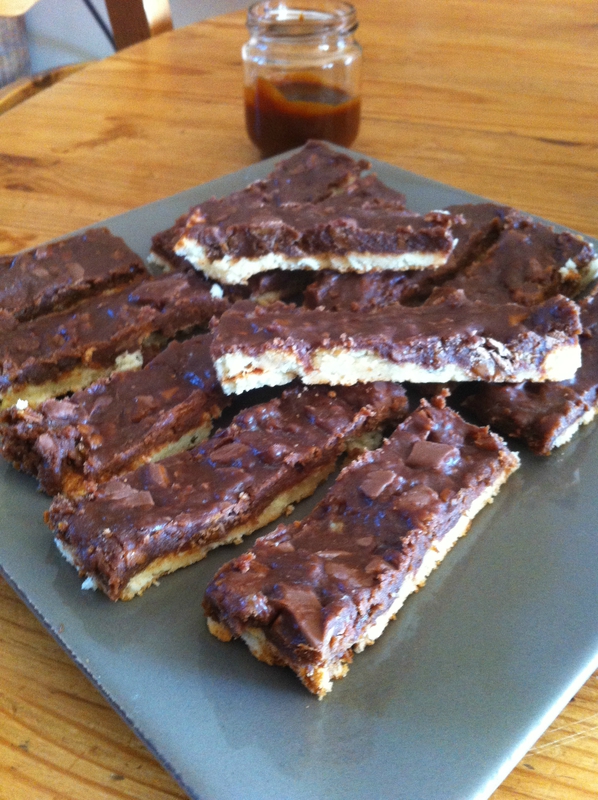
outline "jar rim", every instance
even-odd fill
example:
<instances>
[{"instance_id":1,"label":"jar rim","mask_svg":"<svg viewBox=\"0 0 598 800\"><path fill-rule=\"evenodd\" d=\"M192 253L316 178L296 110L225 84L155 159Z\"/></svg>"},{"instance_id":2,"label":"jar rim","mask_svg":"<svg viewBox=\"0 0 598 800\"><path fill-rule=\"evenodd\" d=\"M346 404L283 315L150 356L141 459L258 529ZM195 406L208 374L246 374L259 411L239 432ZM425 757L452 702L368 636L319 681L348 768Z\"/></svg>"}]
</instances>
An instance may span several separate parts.
<instances>
[{"instance_id":1,"label":"jar rim","mask_svg":"<svg viewBox=\"0 0 598 800\"><path fill-rule=\"evenodd\" d=\"M247 11L247 28L260 34L277 38L298 37L307 37L331 33L348 34L356 30L358 26L355 7L351 4L342 0L263 0L252 4Z\"/></svg>"}]
</instances>

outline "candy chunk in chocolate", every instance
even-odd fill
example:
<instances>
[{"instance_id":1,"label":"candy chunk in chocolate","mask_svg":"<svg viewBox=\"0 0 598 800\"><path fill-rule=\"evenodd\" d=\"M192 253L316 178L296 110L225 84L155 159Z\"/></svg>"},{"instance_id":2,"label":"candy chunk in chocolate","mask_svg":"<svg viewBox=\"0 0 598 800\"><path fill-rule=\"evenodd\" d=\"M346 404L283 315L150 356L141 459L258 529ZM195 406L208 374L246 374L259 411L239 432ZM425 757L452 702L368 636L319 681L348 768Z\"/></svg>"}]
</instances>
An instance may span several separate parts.
<instances>
[{"instance_id":1,"label":"candy chunk in chocolate","mask_svg":"<svg viewBox=\"0 0 598 800\"><path fill-rule=\"evenodd\" d=\"M366 453L343 470L325 497L306 518L258 539L249 552L225 564L207 587L204 603L210 631L224 642L240 636L259 660L292 668L308 689L321 697L332 689L332 681L345 676L354 653L375 642L411 593L419 588L461 535L465 534L476 514L491 500L520 462L496 435L467 423L437 398L433 406L425 403L403 422L380 449Z\"/></svg>"}]
</instances>

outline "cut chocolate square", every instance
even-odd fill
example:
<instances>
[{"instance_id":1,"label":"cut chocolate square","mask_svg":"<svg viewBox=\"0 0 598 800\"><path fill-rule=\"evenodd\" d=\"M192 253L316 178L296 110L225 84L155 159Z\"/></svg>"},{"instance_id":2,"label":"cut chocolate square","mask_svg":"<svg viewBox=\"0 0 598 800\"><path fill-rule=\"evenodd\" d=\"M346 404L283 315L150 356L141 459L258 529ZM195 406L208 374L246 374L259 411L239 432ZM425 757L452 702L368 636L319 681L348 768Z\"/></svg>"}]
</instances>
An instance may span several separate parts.
<instances>
[{"instance_id":1,"label":"cut chocolate square","mask_svg":"<svg viewBox=\"0 0 598 800\"><path fill-rule=\"evenodd\" d=\"M228 403L221 390L215 374L209 352L210 336L206 333L180 343L175 341L140 370L116 373L63 400L48 399L37 409L13 407L5 411L0 419L0 435L3 455L18 469L37 478L42 489L51 496L59 492L69 495L84 494L97 484L118 476L150 461L155 461L191 447L209 436L213 421Z\"/></svg>"},{"instance_id":2,"label":"cut chocolate square","mask_svg":"<svg viewBox=\"0 0 598 800\"><path fill-rule=\"evenodd\" d=\"M154 250L163 259L171 249L209 277L224 284L246 284L253 275L272 270L319 270L329 268L343 272L366 272L385 269L400 270L436 267L446 262L454 243L450 228L452 219L446 212L435 212L422 216L405 210L403 195L384 185L374 175L360 176L368 162L356 162L320 143L312 143L285 162L281 162L267 178L220 199L212 198L191 209L186 219L179 219L173 229L154 238ZM178 243L172 243L176 234L181 234Z\"/></svg>"},{"instance_id":3,"label":"cut chocolate square","mask_svg":"<svg viewBox=\"0 0 598 800\"><path fill-rule=\"evenodd\" d=\"M517 384L485 385L468 397L462 404L473 413L480 422L490 425L503 434L524 441L531 450L540 455L549 455L553 449L557 448L569 441L580 427L593 421L598 409L598 300L593 296L580 301L582 331L580 339L582 357L581 366L572 379L562 382L538 383L526 382Z\"/></svg>"},{"instance_id":4,"label":"cut chocolate square","mask_svg":"<svg viewBox=\"0 0 598 800\"><path fill-rule=\"evenodd\" d=\"M243 300L224 313L215 326L212 354L217 372L225 393L239 393L264 385L282 385L298 377L305 383L349 384L379 380L419 382L476 381L509 382L526 379L538 381L570 379L580 365L578 334L581 330L578 305L563 297L553 298L533 308L510 304L497 305L468 300L461 290L443 297L438 303L416 307L392 306L368 313L339 312L299 309L279 303L259 308Z\"/></svg>"},{"instance_id":5,"label":"cut chocolate square","mask_svg":"<svg viewBox=\"0 0 598 800\"><path fill-rule=\"evenodd\" d=\"M365 274L324 271L307 287L304 298L304 306L313 309L319 307L332 311L369 311L395 303L412 304L423 302L437 285L443 284L452 276L472 263L492 245L506 225L521 217L513 208L488 203L449 206L446 210L453 219L451 231L455 242L454 248L447 261L443 266L414 271L398 272L394 271L372 272Z\"/></svg>"},{"instance_id":6,"label":"cut chocolate square","mask_svg":"<svg viewBox=\"0 0 598 800\"><path fill-rule=\"evenodd\" d=\"M142 259L131 250L120 237L115 236L106 228L98 228L57 242L43 245L8 259L0 267L0 309L22 321L65 308L86 297L119 287L147 273Z\"/></svg>"},{"instance_id":7,"label":"cut chocolate square","mask_svg":"<svg viewBox=\"0 0 598 800\"><path fill-rule=\"evenodd\" d=\"M533 306L559 294L571 297L576 296L598 274L598 259L591 245L579 237L567 232L558 233L549 227L520 216L510 220L493 245L483 254L460 270L431 295L433 303L436 294L461 289L471 298L494 303L515 303L527 306Z\"/></svg>"},{"instance_id":8,"label":"cut chocolate square","mask_svg":"<svg viewBox=\"0 0 598 800\"><path fill-rule=\"evenodd\" d=\"M417 590L459 538L467 532L474 517L491 500L520 462L496 435L467 423L437 399L434 406L425 403L401 424L381 449L366 453L343 470L325 497L306 518L258 539L250 550L222 567L207 588L204 604L211 633L224 641L241 637L259 660L291 667L309 690L321 697L332 689L332 681L345 675L354 653L373 643L400 609L408 595Z\"/></svg>"},{"instance_id":9,"label":"cut chocolate square","mask_svg":"<svg viewBox=\"0 0 598 800\"><path fill-rule=\"evenodd\" d=\"M48 314L20 324L11 318L0 318L0 408L10 407L20 400L35 406L51 397L56 397L89 385L96 380L120 369L139 368L143 362L143 349L158 341L164 343L179 333L206 327L211 317L228 307L228 301L213 296L207 281L197 274L176 273L145 280L103 295L86 299L70 310Z\"/></svg>"},{"instance_id":10,"label":"cut chocolate square","mask_svg":"<svg viewBox=\"0 0 598 800\"><path fill-rule=\"evenodd\" d=\"M276 519L292 504L311 494L335 467L339 455L390 421L403 418L408 410L403 388L384 383L347 389L295 389L284 392L281 398L247 409L236 416L231 425L197 448L142 467L123 477L101 485L91 498L75 501L56 497L47 516L60 550L86 580L85 588L101 588L112 600L128 599L142 592L160 576L204 558L210 549L234 541Z\"/></svg>"}]
</instances>

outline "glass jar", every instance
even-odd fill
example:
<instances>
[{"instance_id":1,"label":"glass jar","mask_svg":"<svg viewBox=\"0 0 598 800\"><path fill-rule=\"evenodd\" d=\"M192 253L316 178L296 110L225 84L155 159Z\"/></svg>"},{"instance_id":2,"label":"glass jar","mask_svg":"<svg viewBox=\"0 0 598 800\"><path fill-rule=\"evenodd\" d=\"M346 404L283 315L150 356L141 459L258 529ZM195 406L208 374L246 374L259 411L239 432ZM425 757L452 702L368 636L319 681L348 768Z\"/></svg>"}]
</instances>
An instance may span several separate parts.
<instances>
[{"instance_id":1,"label":"glass jar","mask_svg":"<svg viewBox=\"0 0 598 800\"><path fill-rule=\"evenodd\" d=\"M242 50L245 80L245 106L246 124L249 135L264 157L274 155L303 144L310 138L327 140L348 147L357 136L360 117L360 92L361 48L354 38L357 22L355 9L351 4L334 0L267 1L253 4L248 11L247 24L251 37Z\"/></svg>"}]
</instances>

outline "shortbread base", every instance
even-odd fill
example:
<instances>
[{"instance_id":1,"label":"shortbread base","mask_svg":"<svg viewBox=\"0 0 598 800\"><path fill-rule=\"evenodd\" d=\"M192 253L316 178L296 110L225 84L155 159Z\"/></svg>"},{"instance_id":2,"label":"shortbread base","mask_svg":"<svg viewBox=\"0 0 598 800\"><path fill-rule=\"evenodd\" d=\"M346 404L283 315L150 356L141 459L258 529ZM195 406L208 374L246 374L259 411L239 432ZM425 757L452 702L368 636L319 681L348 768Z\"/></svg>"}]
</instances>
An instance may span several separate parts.
<instances>
[{"instance_id":1,"label":"shortbread base","mask_svg":"<svg viewBox=\"0 0 598 800\"><path fill-rule=\"evenodd\" d=\"M175 249L176 254L185 258L199 271L214 280L227 284L246 284L252 276L272 270L304 270L319 271L330 269L340 272L353 272L362 274L367 272L392 270L396 271L419 270L438 267L445 264L450 252L407 252L394 254L350 252L342 255L326 254L294 256L273 252L253 258L227 255L218 260L210 259L206 248L191 238L184 236L179 241Z\"/></svg>"}]
</instances>

